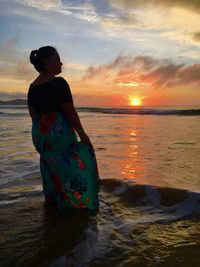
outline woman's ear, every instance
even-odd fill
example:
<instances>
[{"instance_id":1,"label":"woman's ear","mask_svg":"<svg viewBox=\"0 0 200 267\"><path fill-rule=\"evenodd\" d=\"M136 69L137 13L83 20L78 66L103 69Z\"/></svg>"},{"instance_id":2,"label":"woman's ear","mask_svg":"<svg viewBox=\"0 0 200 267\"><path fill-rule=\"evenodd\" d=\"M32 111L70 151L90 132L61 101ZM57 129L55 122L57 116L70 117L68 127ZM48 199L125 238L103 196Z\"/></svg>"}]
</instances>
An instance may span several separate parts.
<instances>
[{"instance_id":1,"label":"woman's ear","mask_svg":"<svg viewBox=\"0 0 200 267\"><path fill-rule=\"evenodd\" d=\"M50 64L50 62L48 58L46 58L42 60L43 68L44 70L48 69L48 68Z\"/></svg>"}]
</instances>

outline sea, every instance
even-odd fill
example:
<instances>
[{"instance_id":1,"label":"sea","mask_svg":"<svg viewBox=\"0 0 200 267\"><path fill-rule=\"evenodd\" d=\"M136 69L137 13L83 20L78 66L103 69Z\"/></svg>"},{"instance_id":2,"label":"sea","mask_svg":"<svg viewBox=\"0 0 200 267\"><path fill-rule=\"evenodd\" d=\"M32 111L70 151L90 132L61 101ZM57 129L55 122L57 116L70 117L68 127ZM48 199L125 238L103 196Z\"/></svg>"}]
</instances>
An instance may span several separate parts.
<instances>
[{"instance_id":1,"label":"sea","mask_svg":"<svg viewBox=\"0 0 200 267\"><path fill-rule=\"evenodd\" d=\"M93 144L96 154L101 179L99 196L100 208L98 212L92 214L85 210L77 211L67 216L60 215L55 208L45 205L42 188L42 181L39 168L39 156L32 145L31 132L31 120L26 106L12 106L0 105L0 112L0 267L7 267L145 267L200 267L200 106L174 107L78 107L77 110L83 125Z\"/></svg>"}]
</instances>

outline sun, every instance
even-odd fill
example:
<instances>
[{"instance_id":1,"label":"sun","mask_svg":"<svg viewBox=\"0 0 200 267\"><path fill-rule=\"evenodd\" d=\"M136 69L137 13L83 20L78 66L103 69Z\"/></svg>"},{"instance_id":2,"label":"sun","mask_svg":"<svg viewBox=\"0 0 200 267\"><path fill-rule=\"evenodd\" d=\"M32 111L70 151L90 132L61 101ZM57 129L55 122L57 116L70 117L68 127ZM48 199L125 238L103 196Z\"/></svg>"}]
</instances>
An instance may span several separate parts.
<instances>
[{"instance_id":1,"label":"sun","mask_svg":"<svg viewBox=\"0 0 200 267\"><path fill-rule=\"evenodd\" d=\"M141 106L142 105L142 101L141 97L131 96L129 96L129 104L132 106Z\"/></svg>"}]
</instances>

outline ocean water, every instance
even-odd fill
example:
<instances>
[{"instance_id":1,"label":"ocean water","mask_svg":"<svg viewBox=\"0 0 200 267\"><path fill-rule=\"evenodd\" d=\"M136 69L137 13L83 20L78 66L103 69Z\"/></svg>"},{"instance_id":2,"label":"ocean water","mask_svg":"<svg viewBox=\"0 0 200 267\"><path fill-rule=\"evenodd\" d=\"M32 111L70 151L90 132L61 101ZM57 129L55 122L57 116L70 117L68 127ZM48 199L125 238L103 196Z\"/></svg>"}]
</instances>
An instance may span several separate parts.
<instances>
[{"instance_id":1,"label":"ocean water","mask_svg":"<svg viewBox=\"0 0 200 267\"><path fill-rule=\"evenodd\" d=\"M190 107L126 108L81 108L77 109L83 124L94 145L98 162L101 180L100 201L100 210L95 214L90 214L84 211L77 211L69 217L62 216L52 207L45 206L43 197L39 167L39 157L32 144L31 135L31 122L26 107L20 106L0 106L0 236L0 267L20 266L29 267L35 266L64 267L68 266L81 267L87 266L96 267L118 266L123 267L142 266L179 267L200 267L200 107Z\"/></svg>"}]
</instances>

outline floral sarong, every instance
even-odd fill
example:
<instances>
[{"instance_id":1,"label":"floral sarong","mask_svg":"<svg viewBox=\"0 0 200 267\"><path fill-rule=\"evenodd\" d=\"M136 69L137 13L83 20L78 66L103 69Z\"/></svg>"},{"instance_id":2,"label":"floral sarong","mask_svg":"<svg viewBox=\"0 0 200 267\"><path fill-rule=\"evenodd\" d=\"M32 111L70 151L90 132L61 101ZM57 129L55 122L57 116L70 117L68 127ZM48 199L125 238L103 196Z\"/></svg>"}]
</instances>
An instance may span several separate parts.
<instances>
[{"instance_id":1,"label":"floral sarong","mask_svg":"<svg viewBox=\"0 0 200 267\"><path fill-rule=\"evenodd\" d=\"M99 183L99 178L97 164L95 154L92 146L77 141L76 133L62 112L55 112L47 114L37 114L33 122L32 129L32 135L33 143L40 156L40 168L43 181L43 187L45 198L48 201L56 203L61 212L66 213L74 208L88 208L91 210L97 210L99 205L98 199Z\"/></svg>"}]
</instances>

